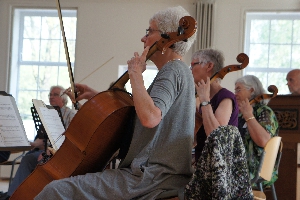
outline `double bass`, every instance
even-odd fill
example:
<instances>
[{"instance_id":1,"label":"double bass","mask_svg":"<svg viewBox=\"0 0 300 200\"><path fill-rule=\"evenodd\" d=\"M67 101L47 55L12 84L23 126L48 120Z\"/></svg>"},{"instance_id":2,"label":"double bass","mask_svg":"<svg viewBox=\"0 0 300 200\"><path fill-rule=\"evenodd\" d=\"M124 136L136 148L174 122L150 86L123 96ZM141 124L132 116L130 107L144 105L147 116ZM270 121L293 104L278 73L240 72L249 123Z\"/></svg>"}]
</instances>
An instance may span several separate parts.
<instances>
[{"instance_id":1,"label":"double bass","mask_svg":"<svg viewBox=\"0 0 300 200\"><path fill-rule=\"evenodd\" d=\"M37 166L35 170L25 180L17 189L13 194L10 199L32 199L51 181L88 173L100 172L104 169L112 157L122 144L122 140L124 136L124 130L129 128L130 118L134 113L134 109L132 97L122 89L129 78L128 74L126 71L110 88L109 90L99 93L87 101L80 109L74 117L71 122L65 133L65 139L62 145L52 157L45 163ZM178 32L173 32L162 35L161 39L152 45L146 57L147 61L157 50L163 52L173 44L179 41L185 41L196 32L196 20L189 16L186 16L180 19L179 24Z\"/></svg>"}]
</instances>

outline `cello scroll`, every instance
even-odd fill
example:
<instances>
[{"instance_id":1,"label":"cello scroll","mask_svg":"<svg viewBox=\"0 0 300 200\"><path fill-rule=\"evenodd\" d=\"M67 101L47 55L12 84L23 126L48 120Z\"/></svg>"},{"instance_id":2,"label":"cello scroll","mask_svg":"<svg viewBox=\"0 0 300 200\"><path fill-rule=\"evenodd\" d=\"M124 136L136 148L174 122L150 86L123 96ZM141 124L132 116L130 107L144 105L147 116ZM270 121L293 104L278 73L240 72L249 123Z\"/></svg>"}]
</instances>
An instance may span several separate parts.
<instances>
[{"instance_id":1,"label":"cello scroll","mask_svg":"<svg viewBox=\"0 0 300 200\"><path fill-rule=\"evenodd\" d=\"M245 53L241 53L237 56L236 60L240 63L242 64L238 65L229 65L223 68L219 71L214 74L211 79L211 83L212 82L217 78L219 78L223 79L227 73L244 69L248 64L249 62L249 58Z\"/></svg>"},{"instance_id":2,"label":"cello scroll","mask_svg":"<svg viewBox=\"0 0 300 200\"><path fill-rule=\"evenodd\" d=\"M273 94L262 94L257 96L249 101L250 104L253 104L261 101L267 99L271 99L277 96L278 90L278 89L275 85L271 85L268 87L268 91L272 93Z\"/></svg>"}]
</instances>

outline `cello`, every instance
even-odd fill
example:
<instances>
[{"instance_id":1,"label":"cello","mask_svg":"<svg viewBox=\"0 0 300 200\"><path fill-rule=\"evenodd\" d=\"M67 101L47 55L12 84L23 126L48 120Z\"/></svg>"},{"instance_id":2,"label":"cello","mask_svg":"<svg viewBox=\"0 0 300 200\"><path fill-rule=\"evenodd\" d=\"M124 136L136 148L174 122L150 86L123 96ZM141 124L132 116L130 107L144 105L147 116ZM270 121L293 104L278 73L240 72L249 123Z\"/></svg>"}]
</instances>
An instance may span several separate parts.
<instances>
[{"instance_id":1,"label":"cello","mask_svg":"<svg viewBox=\"0 0 300 200\"><path fill-rule=\"evenodd\" d=\"M238 64L233 65L229 65L223 68L219 71L214 74L210 79L211 83L217 79L218 78L223 79L227 73L236 71L244 69L248 64L249 62L249 57L244 53L240 53L236 58L236 60L240 63L242 64L238 65ZM201 114L200 113L196 111L195 116L195 123L194 134L197 134L203 123Z\"/></svg>"},{"instance_id":2,"label":"cello","mask_svg":"<svg viewBox=\"0 0 300 200\"><path fill-rule=\"evenodd\" d=\"M65 139L63 143L56 153L45 163L37 166L33 172L17 189L11 197L11 199L33 199L46 185L52 181L72 176L102 171L116 151L120 148L124 131L128 126L130 120L128 116L134 112L132 97L127 93L118 89L123 88L129 77L127 72L114 83L109 90L99 93L90 99L82 106L73 119L65 133ZM173 44L179 41L186 40L196 32L196 22L191 16L185 16L179 20L179 31L169 33L165 35L151 47L147 56L148 60L155 52L159 51L163 52Z\"/></svg>"}]
</instances>

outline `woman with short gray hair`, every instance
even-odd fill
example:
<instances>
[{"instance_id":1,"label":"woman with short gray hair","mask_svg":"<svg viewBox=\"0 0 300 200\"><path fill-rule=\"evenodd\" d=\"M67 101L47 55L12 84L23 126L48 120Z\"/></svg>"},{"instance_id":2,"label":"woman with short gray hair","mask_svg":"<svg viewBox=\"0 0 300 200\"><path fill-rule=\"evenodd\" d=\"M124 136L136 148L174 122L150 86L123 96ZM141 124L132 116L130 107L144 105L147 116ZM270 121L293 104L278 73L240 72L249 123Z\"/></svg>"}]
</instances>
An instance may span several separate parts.
<instances>
[{"instance_id":1,"label":"woman with short gray hair","mask_svg":"<svg viewBox=\"0 0 300 200\"><path fill-rule=\"evenodd\" d=\"M252 105L250 105L249 101L257 96L266 93L260 81L256 76L252 75L247 75L236 80L235 85L235 94L238 104L240 114L238 120L238 127L244 143L248 163L248 167L250 178L252 180L257 172L260 161L261 156L264 150L266 143L273 137L278 135L279 128L277 119L274 112L271 108L266 105L268 100L257 102ZM276 171L274 171L271 181L265 181L262 183L264 187L272 185L276 181L278 177Z\"/></svg>"}]
</instances>

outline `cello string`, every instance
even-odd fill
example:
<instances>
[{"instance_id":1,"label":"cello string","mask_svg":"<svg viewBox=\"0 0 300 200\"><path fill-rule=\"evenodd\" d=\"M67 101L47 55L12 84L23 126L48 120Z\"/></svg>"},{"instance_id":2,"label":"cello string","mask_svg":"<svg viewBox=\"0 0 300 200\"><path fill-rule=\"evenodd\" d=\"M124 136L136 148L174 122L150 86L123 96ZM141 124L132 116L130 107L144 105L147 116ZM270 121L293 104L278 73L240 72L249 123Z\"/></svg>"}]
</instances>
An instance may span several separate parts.
<instances>
[{"instance_id":1,"label":"cello string","mask_svg":"<svg viewBox=\"0 0 300 200\"><path fill-rule=\"evenodd\" d=\"M64 134L62 134L58 136L54 142L53 145L57 143L63 135Z\"/></svg>"}]
</instances>

